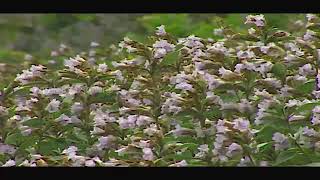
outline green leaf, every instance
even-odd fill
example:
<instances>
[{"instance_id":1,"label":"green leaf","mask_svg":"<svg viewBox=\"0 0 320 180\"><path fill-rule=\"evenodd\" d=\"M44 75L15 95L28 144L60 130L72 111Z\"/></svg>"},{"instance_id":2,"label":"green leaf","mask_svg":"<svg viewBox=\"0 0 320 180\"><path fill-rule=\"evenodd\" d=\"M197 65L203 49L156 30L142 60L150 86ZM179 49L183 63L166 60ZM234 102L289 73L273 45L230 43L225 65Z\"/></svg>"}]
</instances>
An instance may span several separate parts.
<instances>
[{"instance_id":1,"label":"green leaf","mask_svg":"<svg viewBox=\"0 0 320 180\"><path fill-rule=\"evenodd\" d=\"M282 63L275 63L274 66L273 65L271 72L272 70L272 74L273 72L275 76L281 79L285 78L287 71L287 70L286 66Z\"/></svg>"},{"instance_id":2,"label":"green leaf","mask_svg":"<svg viewBox=\"0 0 320 180\"><path fill-rule=\"evenodd\" d=\"M276 165L274 166L280 165L296 157L296 156L298 152L298 150L296 149L288 149L290 150L283 151L279 154L274 165Z\"/></svg>"},{"instance_id":3,"label":"green leaf","mask_svg":"<svg viewBox=\"0 0 320 180\"><path fill-rule=\"evenodd\" d=\"M40 127L45 124L45 121L42 119L34 118L36 119L32 119L25 122L22 124L30 127Z\"/></svg>"},{"instance_id":4,"label":"green leaf","mask_svg":"<svg viewBox=\"0 0 320 180\"><path fill-rule=\"evenodd\" d=\"M111 92L112 93L104 92L102 93L100 93L93 96L90 96L89 102L90 104L93 103L100 103L113 102L116 95L115 93Z\"/></svg>"},{"instance_id":5,"label":"green leaf","mask_svg":"<svg viewBox=\"0 0 320 180\"><path fill-rule=\"evenodd\" d=\"M39 148L39 153L45 155L55 155L54 150L63 149L67 148L67 144L61 139L56 139L50 138L48 139L44 139L46 140L42 141L38 144Z\"/></svg>"},{"instance_id":6,"label":"green leaf","mask_svg":"<svg viewBox=\"0 0 320 180\"><path fill-rule=\"evenodd\" d=\"M179 51L174 51L169 53L164 57L164 58L161 63L161 64L166 65L172 65L176 64L177 61L179 57Z\"/></svg>"},{"instance_id":7,"label":"green leaf","mask_svg":"<svg viewBox=\"0 0 320 180\"><path fill-rule=\"evenodd\" d=\"M22 142L23 138L23 135L19 132L17 133L11 134L8 136L7 137L5 140L5 142L6 144L15 145L17 146L18 145Z\"/></svg>"},{"instance_id":8,"label":"green leaf","mask_svg":"<svg viewBox=\"0 0 320 180\"><path fill-rule=\"evenodd\" d=\"M298 93L305 94L311 94L312 92L315 88L315 81L313 80L311 81L310 81L298 86L298 87L295 88Z\"/></svg>"},{"instance_id":9,"label":"green leaf","mask_svg":"<svg viewBox=\"0 0 320 180\"><path fill-rule=\"evenodd\" d=\"M313 167L320 167L320 162L315 162L313 163L312 163L304 165L304 166Z\"/></svg>"},{"instance_id":10,"label":"green leaf","mask_svg":"<svg viewBox=\"0 0 320 180\"><path fill-rule=\"evenodd\" d=\"M295 113L297 114L303 112L308 111L312 112L311 111L315 106L320 105L320 102L316 102L318 103L308 103L298 107L295 109Z\"/></svg>"},{"instance_id":11,"label":"green leaf","mask_svg":"<svg viewBox=\"0 0 320 180\"><path fill-rule=\"evenodd\" d=\"M257 149L258 147L259 149L263 147L264 147L270 143L268 142L264 143L262 143L257 145Z\"/></svg>"}]
</instances>

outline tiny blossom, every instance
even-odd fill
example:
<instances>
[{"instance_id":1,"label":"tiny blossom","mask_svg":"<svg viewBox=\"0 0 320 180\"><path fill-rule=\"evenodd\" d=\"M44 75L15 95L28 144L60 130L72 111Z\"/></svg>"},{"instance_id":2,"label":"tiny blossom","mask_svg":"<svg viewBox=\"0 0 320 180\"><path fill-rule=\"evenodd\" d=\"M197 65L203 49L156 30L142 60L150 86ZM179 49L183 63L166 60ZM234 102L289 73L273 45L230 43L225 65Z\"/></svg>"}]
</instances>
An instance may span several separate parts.
<instances>
[{"instance_id":1,"label":"tiny blossom","mask_svg":"<svg viewBox=\"0 0 320 180\"><path fill-rule=\"evenodd\" d=\"M91 57L96 55L96 51L94 50L90 50L89 53L90 58Z\"/></svg>"},{"instance_id":2,"label":"tiny blossom","mask_svg":"<svg viewBox=\"0 0 320 180\"><path fill-rule=\"evenodd\" d=\"M256 30L254 28L250 28L249 30L248 28L248 32L250 35L254 35L256 32Z\"/></svg>"},{"instance_id":3,"label":"tiny blossom","mask_svg":"<svg viewBox=\"0 0 320 180\"><path fill-rule=\"evenodd\" d=\"M46 69L46 67L41 65L35 66L36 65L32 65L29 70L23 70L21 74L18 74L15 79L15 80L20 82L23 86L24 85L28 83L33 79L37 77L41 77L43 76Z\"/></svg>"},{"instance_id":4,"label":"tiny blossom","mask_svg":"<svg viewBox=\"0 0 320 180\"><path fill-rule=\"evenodd\" d=\"M242 118L237 118L239 119L235 119L233 122L234 126L233 127L238 130L242 132L248 131L249 129L250 123L251 122L247 120Z\"/></svg>"},{"instance_id":5,"label":"tiny blossom","mask_svg":"<svg viewBox=\"0 0 320 180\"><path fill-rule=\"evenodd\" d=\"M261 15L249 15L246 17L246 21L245 24L254 24L258 27L262 27L265 26L265 20L264 15L260 14Z\"/></svg>"},{"instance_id":6,"label":"tiny blossom","mask_svg":"<svg viewBox=\"0 0 320 180\"><path fill-rule=\"evenodd\" d=\"M234 74L232 71L228 70L223 67L222 67L218 69L219 73L220 74L222 79L228 79L234 77L235 72Z\"/></svg>"},{"instance_id":7,"label":"tiny blossom","mask_svg":"<svg viewBox=\"0 0 320 180\"><path fill-rule=\"evenodd\" d=\"M303 37L303 39L307 41L312 40L316 34L314 31L309 30L308 29L306 33Z\"/></svg>"},{"instance_id":8,"label":"tiny blossom","mask_svg":"<svg viewBox=\"0 0 320 180\"><path fill-rule=\"evenodd\" d=\"M97 86L93 86L89 88L88 92L90 95L94 95L102 92L103 91L102 87Z\"/></svg>"},{"instance_id":9,"label":"tiny blossom","mask_svg":"<svg viewBox=\"0 0 320 180\"><path fill-rule=\"evenodd\" d=\"M169 167L183 167L188 166L188 163L184 160L181 161L174 164L169 165Z\"/></svg>"},{"instance_id":10,"label":"tiny blossom","mask_svg":"<svg viewBox=\"0 0 320 180\"><path fill-rule=\"evenodd\" d=\"M5 144L1 143L0 144L0 153L4 153L12 155L16 152L16 148L10 145Z\"/></svg>"},{"instance_id":11,"label":"tiny blossom","mask_svg":"<svg viewBox=\"0 0 320 180\"><path fill-rule=\"evenodd\" d=\"M64 61L64 65L70 69L72 71L74 71L76 68L77 67L81 65L85 60L78 55L79 56L74 57L76 58L71 58Z\"/></svg>"},{"instance_id":12,"label":"tiny blossom","mask_svg":"<svg viewBox=\"0 0 320 180\"><path fill-rule=\"evenodd\" d=\"M160 131L157 127L157 125L155 124L150 124L150 126L144 129L143 132L149 136L152 136L159 133Z\"/></svg>"},{"instance_id":13,"label":"tiny blossom","mask_svg":"<svg viewBox=\"0 0 320 180\"><path fill-rule=\"evenodd\" d=\"M151 148L143 148L143 159L145 160L152 161L154 158L154 156Z\"/></svg>"},{"instance_id":14,"label":"tiny blossom","mask_svg":"<svg viewBox=\"0 0 320 180\"><path fill-rule=\"evenodd\" d=\"M100 44L96 42L95 43L94 41L90 43L90 46L93 47L98 47Z\"/></svg>"},{"instance_id":15,"label":"tiny blossom","mask_svg":"<svg viewBox=\"0 0 320 180\"><path fill-rule=\"evenodd\" d=\"M16 162L15 161L10 159L11 160L9 160L3 165L1 166L4 167L9 167L16 166Z\"/></svg>"},{"instance_id":16,"label":"tiny blossom","mask_svg":"<svg viewBox=\"0 0 320 180\"><path fill-rule=\"evenodd\" d=\"M230 55L229 54L228 49L225 47L224 42L217 42L215 43L211 46L207 46L207 52L211 53L222 54L226 56ZM207 54L201 54L204 56Z\"/></svg>"},{"instance_id":17,"label":"tiny blossom","mask_svg":"<svg viewBox=\"0 0 320 180\"><path fill-rule=\"evenodd\" d=\"M237 52L237 57L240 59L251 59L255 57L255 56L254 52L253 52L249 50L245 51L240 50L242 51Z\"/></svg>"},{"instance_id":18,"label":"tiny blossom","mask_svg":"<svg viewBox=\"0 0 320 180\"><path fill-rule=\"evenodd\" d=\"M112 143L115 139L115 137L111 135L110 135L106 137L100 137L98 140L99 142L97 146L99 150L100 148L101 150L106 149L111 147Z\"/></svg>"},{"instance_id":19,"label":"tiny blossom","mask_svg":"<svg viewBox=\"0 0 320 180\"><path fill-rule=\"evenodd\" d=\"M117 70L110 73L110 75L112 75L116 76L116 78L120 81L124 81L124 78L121 71L119 70Z\"/></svg>"},{"instance_id":20,"label":"tiny blossom","mask_svg":"<svg viewBox=\"0 0 320 180\"><path fill-rule=\"evenodd\" d=\"M48 105L47 104L46 110L50 113L56 112L60 109L59 108L61 102L55 99L53 99L53 101L52 99Z\"/></svg>"},{"instance_id":21,"label":"tiny blossom","mask_svg":"<svg viewBox=\"0 0 320 180\"><path fill-rule=\"evenodd\" d=\"M316 136L318 134L313 128L305 127L304 126L302 134L306 136L311 137Z\"/></svg>"},{"instance_id":22,"label":"tiny blossom","mask_svg":"<svg viewBox=\"0 0 320 180\"><path fill-rule=\"evenodd\" d=\"M153 45L154 51L155 49L154 58L158 59L163 58L167 53L168 55L168 53L173 51L175 47L175 45L169 43L165 40L159 40L161 41L156 41Z\"/></svg>"},{"instance_id":23,"label":"tiny blossom","mask_svg":"<svg viewBox=\"0 0 320 180\"><path fill-rule=\"evenodd\" d=\"M243 157L245 158L241 158L240 163L236 166L243 167L248 166L249 163L250 165L250 161L251 162L249 157L247 156Z\"/></svg>"},{"instance_id":24,"label":"tiny blossom","mask_svg":"<svg viewBox=\"0 0 320 180\"><path fill-rule=\"evenodd\" d=\"M31 61L33 58L33 56L29 54L26 54L24 57L25 60L27 61Z\"/></svg>"},{"instance_id":25,"label":"tiny blossom","mask_svg":"<svg viewBox=\"0 0 320 180\"><path fill-rule=\"evenodd\" d=\"M317 107L314 107L313 111L312 109L313 114L311 119L311 123L314 125L316 125L320 124L320 106L315 106Z\"/></svg>"},{"instance_id":26,"label":"tiny blossom","mask_svg":"<svg viewBox=\"0 0 320 180\"><path fill-rule=\"evenodd\" d=\"M106 73L108 69L108 67L104 62L103 64L99 64L97 69L97 73L98 72Z\"/></svg>"},{"instance_id":27,"label":"tiny blossom","mask_svg":"<svg viewBox=\"0 0 320 180\"><path fill-rule=\"evenodd\" d=\"M238 144L236 143L232 143L228 148L228 150L226 154L228 157L231 157L238 153L242 151L242 147Z\"/></svg>"},{"instance_id":28,"label":"tiny blossom","mask_svg":"<svg viewBox=\"0 0 320 180\"><path fill-rule=\"evenodd\" d=\"M120 128L124 129L133 128L135 127L135 124L138 116L136 115L130 115L126 118L122 117L119 118L119 122Z\"/></svg>"},{"instance_id":29,"label":"tiny blossom","mask_svg":"<svg viewBox=\"0 0 320 180\"><path fill-rule=\"evenodd\" d=\"M267 84L276 88L281 88L282 87L281 82L281 81L275 78L264 78L266 79L262 79L261 81Z\"/></svg>"},{"instance_id":30,"label":"tiny blossom","mask_svg":"<svg viewBox=\"0 0 320 180\"><path fill-rule=\"evenodd\" d=\"M161 36L165 36L166 34L165 27L166 26L162 25L158 27L157 26L156 35Z\"/></svg>"},{"instance_id":31,"label":"tiny blossom","mask_svg":"<svg viewBox=\"0 0 320 180\"><path fill-rule=\"evenodd\" d=\"M0 116L8 115L8 111L6 107L0 106Z\"/></svg>"},{"instance_id":32,"label":"tiny blossom","mask_svg":"<svg viewBox=\"0 0 320 180\"><path fill-rule=\"evenodd\" d=\"M274 132L272 139L275 143L275 150L283 150L288 148L289 147L289 143L288 139L285 135L278 132L276 132L275 134Z\"/></svg>"},{"instance_id":33,"label":"tiny blossom","mask_svg":"<svg viewBox=\"0 0 320 180\"><path fill-rule=\"evenodd\" d=\"M29 90L31 91L31 95L35 97L38 97L42 92L40 88L38 87L33 87Z\"/></svg>"},{"instance_id":34,"label":"tiny blossom","mask_svg":"<svg viewBox=\"0 0 320 180\"><path fill-rule=\"evenodd\" d=\"M219 28L215 29L214 30L214 35L221 36L223 36L223 29Z\"/></svg>"},{"instance_id":35,"label":"tiny blossom","mask_svg":"<svg viewBox=\"0 0 320 180\"><path fill-rule=\"evenodd\" d=\"M41 94L45 96L60 95L64 93L64 90L61 88L48 88L50 89L45 89L41 91Z\"/></svg>"},{"instance_id":36,"label":"tiny blossom","mask_svg":"<svg viewBox=\"0 0 320 180\"><path fill-rule=\"evenodd\" d=\"M75 102L71 107L71 113L76 114L76 113L80 113L82 111L84 107L83 106L80 102Z\"/></svg>"},{"instance_id":37,"label":"tiny blossom","mask_svg":"<svg viewBox=\"0 0 320 180\"><path fill-rule=\"evenodd\" d=\"M75 146L71 146L66 149L62 151L62 155L63 154L67 155L69 159L72 159L75 155L76 157L76 154L78 150L79 149Z\"/></svg>"},{"instance_id":38,"label":"tiny blossom","mask_svg":"<svg viewBox=\"0 0 320 180\"><path fill-rule=\"evenodd\" d=\"M89 160L85 161L85 166L88 167L95 167L96 165L94 161L92 160Z\"/></svg>"},{"instance_id":39,"label":"tiny blossom","mask_svg":"<svg viewBox=\"0 0 320 180\"><path fill-rule=\"evenodd\" d=\"M299 115L294 115L290 116L288 120L289 122L301 120L305 119L305 116Z\"/></svg>"},{"instance_id":40,"label":"tiny blossom","mask_svg":"<svg viewBox=\"0 0 320 180\"><path fill-rule=\"evenodd\" d=\"M314 70L311 64L306 64L301 67L299 67L299 74L303 76L311 75L315 74L316 71Z\"/></svg>"},{"instance_id":41,"label":"tiny blossom","mask_svg":"<svg viewBox=\"0 0 320 180\"><path fill-rule=\"evenodd\" d=\"M207 82L208 86L208 90L212 90L216 88L222 84L224 84L214 76L208 73L206 73L203 75L203 79Z\"/></svg>"},{"instance_id":42,"label":"tiny blossom","mask_svg":"<svg viewBox=\"0 0 320 180\"><path fill-rule=\"evenodd\" d=\"M179 43L181 43L185 46L191 48L199 48L204 46L201 42L201 38L195 36L195 35L191 35L186 38L181 39L180 38Z\"/></svg>"},{"instance_id":43,"label":"tiny blossom","mask_svg":"<svg viewBox=\"0 0 320 180\"><path fill-rule=\"evenodd\" d=\"M56 51L51 51L50 55L53 57L55 57L59 55L60 54Z\"/></svg>"},{"instance_id":44,"label":"tiny blossom","mask_svg":"<svg viewBox=\"0 0 320 180\"><path fill-rule=\"evenodd\" d=\"M61 123L62 125L66 125L72 123L71 118L64 114L61 114L59 118L58 116L57 120L56 118L55 121Z\"/></svg>"},{"instance_id":45,"label":"tiny blossom","mask_svg":"<svg viewBox=\"0 0 320 180\"><path fill-rule=\"evenodd\" d=\"M175 88L178 89L184 90L187 91L192 91L190 92L194 91L193 86L190 84L186 82L183 82L176 84Z\"/></svg>"},{"instance_id":46,"label":"tiny blossom","mask_svg":"<svg viewBox=\"0 0 320 180\"><path fill-rule=\"evenodd\" d=\"M143 126L152 122L153 121L151 117L141 115L139 116L138 117L136 121L137 126Z\"/></svg>"},{"instance_id":47,"label":"tiny blossom","mask_svg":"<svg viewBox=\"0 0 320 180\"><path fill-rule=\"evenodd\" d=\"M224 133L228 131L228 129L225 125L224 127L225 121L226 120L218 120L218 121L216 125L217 133Z\"/></svg>"},{"instance_id":48,"label":"tiny blossom","mask_svg":"<svg viewBox=\"0 0 320 180\"><path fill-rule=\"evenodd\" d=\"M90 134L95 135L99 134L103 134L105 131L102 129L96 126L95 126L91 132L90 130Z\"/></svg>"},{"instance_id":49,"label":"tiny blossom","mask_svg":"<svg viewBox=\"0 0 320 180\"><path fill-rule=\"evenodd\" d=\"M254 89L255 93L254 91L255 95L264 97L265 98L269 98L267 99L272 98L272 95L265 89L264 88L261 92L259 89Z\"/></svg>"}]
</instances>

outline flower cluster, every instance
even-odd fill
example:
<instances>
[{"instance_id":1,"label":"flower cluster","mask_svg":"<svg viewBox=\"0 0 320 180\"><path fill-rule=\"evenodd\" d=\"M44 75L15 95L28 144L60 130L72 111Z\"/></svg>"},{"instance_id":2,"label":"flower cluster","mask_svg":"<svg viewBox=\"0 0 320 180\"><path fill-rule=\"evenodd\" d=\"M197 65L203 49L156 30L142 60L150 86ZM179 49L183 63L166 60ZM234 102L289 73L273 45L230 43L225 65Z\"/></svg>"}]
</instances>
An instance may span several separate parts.
<instances>
[{"instance_id":1,"label":"flower cluster","mask_svg":"<svg viewBox=\"0 0 320 180\"><path fill-rule=\"evenodd\" d=\"M246 34L237 33L224 26L215 31L222 39L204 39L193 35L183 38L173 37L163 26L158 27L150 41L142 43L126 38L120 42L119 47L111 46L108 52L93 41L88 52L83 52L62 61L61 66L53 66L49 61L47 65L33 65L28 69L17 75L15 80L0 93L0 165L5 166L159 166L177 167L190 166L256 166L307 165L318 161L320 148L319 126L320 122L320 74L319 70L320 60L319 29L320 19L315 15L307 14L304 32L296 35L270 27L263 15L248 15L245 22L250 28ZM63 44L58 51L52 51L51 56L58 60L71 52L70 48ZM27 55L28 62L32 60L32 56Z\"/></svg>"}]
</instances>

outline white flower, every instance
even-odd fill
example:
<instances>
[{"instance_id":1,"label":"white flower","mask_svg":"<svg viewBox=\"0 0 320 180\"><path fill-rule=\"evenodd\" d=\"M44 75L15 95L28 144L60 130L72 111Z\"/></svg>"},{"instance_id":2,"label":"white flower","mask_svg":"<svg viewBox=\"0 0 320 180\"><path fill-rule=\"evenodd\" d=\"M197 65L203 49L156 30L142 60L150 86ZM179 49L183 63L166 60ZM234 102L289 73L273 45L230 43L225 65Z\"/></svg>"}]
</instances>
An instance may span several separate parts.
<instances>
[{"instance_id":1,"label":"white flower","mask_svg":"<svg viewBox=\"0 0 320 180\"><path fill-rule=\"evenodd\" d=\"M70 69L72 71L74 71L76 67L80 66L85 60L78 55L74 58L69 58L67 61L67 58L64 62L64 65Z\"/></svg>"},{"instance_id":2,"label":"white flower","mask_svg":"<svg viewBox=\"0 0 320 180\"><path fill-rule=\"evenodd\" d=\"M3 116L8 115L8 111L6 107L2 106L0 106L0 116Z\"/></svg>"},{"instance_id":3,"label":"white flower","mask_svg":"<svg viewBox=\"0 0 320 180\"><path fill-rule=\"evenodd\" d=\"M55 99L51 100L51 101L47 106L45 109L50 113L56 112L60 109L59 108L61 102Z\"/></svg>"},{"instance_id":4,"label":"white flower","mask_svg":"<svg viewBox=\"0 0 320 180\"><path fill-rule=\"evenodd\" d=\"M189 91L193 92L194 90L192 85L186 82L182 82L177 84L176 84L175 88L177 89L186 90L184 91Z\"/></svg>"},{"instance_id":5,"label":"white flower","mask_svg":"<svg viewBox=\"0 0 320 180\"><path fill-rule=\"evenodd\" d=\"M71 124L72 123L71 118L64 114L61 114L59 118L58 116L57 120L56 118L55 121L61 123L63 125Z\"/></svg>"},{"instance_id":6,"label":"white flower","mask_svg":"<svg viewBox=\"0 0 320 180\"><path fill-rule=\"evenodd\" d=\"M312 21L318 18L317 15L313 14L306 14L307 21L311 22Z\"/></svg>"},{"instance_id":7,"label":"white flower","mask_svg":"<svg viewBox=\"0 0 320 180\"><path fill-rule=\"evenodd\" d=\"M155 50L154 54L154 58L159 59L163 58L167 53L168 55L168 53L173 51L175 47L175 45L169 43L165 40L158 40L160 41L156 41L153 45L154 50Z\"/></svg>"},{"instance_id":8,"label":"white flower","mask_svg":"<svg viewBox=\"0 0 320 180\"><path fill-rule=\"evenodd\" d=\"M256 32L256 30L254 28L250 28L249 30L248 28L248 32L250 35L254 35Z\"/></svg>"},{"instance_id":9,"label":"white flower","mask_svg":"<svg viewBox=\"0 0 320 180\"><path fill-rule=\"evenodd\" d=\"M219 36L223 36L223 29L219 28L215 29L214 30L214 35Z\"/></svg>"},{"instance_id":10,"label":"white flower","mask_svg":"<svg viewBox=\"0 0 320 180\"><path fill-rule=\"evenodd\" d=\"M89 88L88 92L90 95L94 95L102 92L103 90L103 88L98 86L93 86Z\"/></svg>"},{"instance_id":11,"label":"white flower","mask_svg":"<svg viewBox=\"0 0 320 180\"><path fill-rule=\"evenodd\" d=\"M170 165L168 166L171 167L183 167L188 166L188 163L184 160L181 161Z\"/></svg>"},{"instance_id":12,"label":"white flower","mask_svg":"<svg viewBox=\"0 0 320 180\"><path fill-rule=\"evenodd\" d=\"M98 47L100 44L96 42L91 42L90 45L92 47Z\"/></svg>"},{"instance_id":13,"label":"white flower","mask_svg":"<svg viewBox=\"0 0 320 180\"><path fill-rule=\"evenodd\" d=\"M251 122L247 120L242 118L238 118L234 120L233 122L234 126L232 127L242 132L248 131L249 129L250 123Z\"/></svg>"},{"instance_id":14,"label":"white flower","mask_svg":"<svg viewBox=\"0 0 320 180\"><path fill-rule=\"evenodd\" d=\"M98 146L97 144L98 149L102 150L105 149L110 148L110 147L112 143L115 139L115 137L111 135L110 135L106 137L103 137L105 136L99 138L98 141L99 141Z\"/></svg>"},{"instance_id":15,"label":"white flower","mask_svg":"<svg viewBox=\"0 0 320 180\"><path fill-rule=\"evenodd\" d=\"M65 91L61 88L48 88L50 89L45 89L41 91L41 94L45 96L60 95L62 95L64 92Z\"/></svg>"},{"instance_id":16,"label":"white flower","mask_svg":"<svg viewBox=\"0 0 320 180\"><path fill-rule=\"evenodd\" d=\"M102 134L106 131L102 129L96 126L95 126L92 132L91 130L90 132L93 136L94 135Z\"/></svg>"},{"instance_id":17,"label":"white flower","mask_svg":"<svg viewBox=\"0 0 320 180\"><path fill-rule=\"evenodd\" d=\"M226 154L228 157L231 157L241 152L242 151L242 147L238 144L236 143L232 143L228 148L228 150Z\"/></svg>"},{"instance_id":18,"label":"white flower","mask_svg":"<svg viewBox=\"0 0 320 180\"><path fill-rule=\"evenodd\" d=\"M88 167L95 167L96 165L94 161L92 160L86 160L85 162L85 166Z\"/></svg>"},{"instance_id":19,"label":"white flower","mask_svg":"<svg viewBox=\"0 0 320 180\"><path fill-rule=\"evenodd\" d=\"M254 52L253 52L249 50L245 51L239 50L241 51L237 52L237 57L240 59L251 59L255 57L255 56Z\"/></svg>"},{"instance_id":20,"label":"white flower","mask_svg":"<svg viewBox=\"0 0 320 180\"><path fill-rule=\"evenodd\" d=\"M222 67L218 69L219 73L220 74L222 79L230 79L238 76L239 75L235 73L230 70L228 70L223 67Z\"/></svg>"},{"instance_id":21,"label":"white flower","mask_svg":"<svg viewBox=\"0 0 320 180\"><path fill-rule=\"evenodd\" d=\"M308 29L306 33L303 37L304 40L308 41L314 39L314 37L316 34L317 33L313 31Z\"/></svg>"},{"instance_id":22,"label":"white flower","mask_svg":"<svg viewBox=\"0 0 320 180\"><path fill-rule=\"evenodd\" d=\"M119 121L120 128L124 129L133 128L135 127L135 124L138 116L136 115L130 115L126 118L121 117L120 116Z\"/></svg>"},{"instance_id":23,"label":"white flower","mask_svg":"<svg viewBox=\"0 0 320 180\"><path fill-rule=\"evenodd\" d=\"M70 147L62 151L62 155L63 154L67 155L69 159L73 159L76 155L76 153L78 150L79 149L75 146L70 146Z\"/></svg>"},{"instance_id":24,"label":"white flower","mask_svg":"<svg viewBox=\"0 0 320 180\"><path fill-rule=\"evenodd\" d=\"M288 120L289 122L301 120L305 119L305 116L299 115L294 115L290 116Z\"/></svg>"},{"instance_id":25,"label":"white flower","mask_svg":"<svg viewBox=\"0 0 320 180\"><path fill-rule=\"evenodd\" d=\"M15 161L10 159L11 160L9 160L3 165L1 166L4 167L11 167L16 165L16 162Z\"/></svg>"},{"instance_id":26,"label":"white flower","mask_svg":"<svg viewBox=\"0 0 320 180\"><path fill-rule=\"evenodd\" d=\"M283 150L288 148L289 147L289 143L288 139L285 135L278 132L277 132L273 134L272 140L275 141L275 150Z\"/></svg>"},{"instance_id":27,"label":"white flower","mask_svg":"<svg viewBox=\"0 0 320 180\"><path fill-rule=\"evenodd\" d=\"M152 161L154 158L153 152L152 152L151 148L143 148L143 159L148 161Z\"/></svg>"},{"instance_id":28,"label":"white flower","mask_svg":"<svg viewBox=\"0 0 320 180\"><path fill-rule=\"evenodd\" d=\"M246 21L245 24L254 24L258 27L262 27L265 26L265 20L264 15L260 14L261 15L249 15L246 17Z\"/></svg>"},{"instance_id":29,"label":"white flower","mask_svg":"<svg viewBox=\"0 0 320 180\"><path fill-rule=\"evenodd\" d=\"M71 113L74 114L80 113L83 109L84 108L82 104L79 102L75 102L71 107Z\"/></svg>"},{"instance_id":30,"label":"white flower","mask_svg":"<svg viewBox=\"0 0 320 180\"><path fill-rule=\"evenodd\" d=\"M316 71L314 70L311 64L305 64L304 66L300 67L299 68L299 74L303 76L306 76L315 74Z\"/></svg>"},{"instance_id":31,"label":"white flower","mask_svg":"<svg viewBox=\"0 0 320 180\"><path fill-rule=\"evenodd\" d=\"M108 69L108 67L104 62L103 64L99 64L97 70L97 72L105 73Z\"/></svg>"},{"instance_id":32,"label":"white flower","mask_svg":"<svg viewBox=\"0 0 320 180\"><path fill-rule=\"evenodd\" d=\"M318 133L312 128L310 128L306 126L306 127L303 128L303 133L302 134L306 136L313 137L311 136L316 136Z\"/></svg>"},{"instance_id":33,"label":"white flower","mask_svg":"<svg viewBox=\"0 0 320 180\"><path fill-rule=\"evenodd\" d=\"M146 125L153 121L151 117L146 116L142 115L138 116L138 117L136 121L137 126L140 126L138 127Z\"/></svg>"},{"instance_id":34,"label":"white flower","mask_svg":"<svg viewBox=\"0 0 320 180\"><path fill-rule=\"evenodd\" d=\"M186 38L181 39L180 38L179 43L181 43L185 46L191 48L199 48L204 46L201 42L201 38L197 37L193 35L191 35Z\"/></svg>"},{"instance_id":35,"label":"white flower","mask_svg":"<svg viewBox=\"0 0 320 180\"><path fill-rule=\"evenodd\" d=\"M29 54L26 54L24 57L25 60L27 61L31 61L33 58L33 56Z\"/></svg>"},{"instance_id":36,"label":"white flower","mask_svg":"<svg viewBox=\"0 0 320 180\"><path fill-rule=\"evenodd\" d=\"M166 26L162 25L158 27L157 26L156 35L161 36L165 36L166 34L165 27Z\"/></svg>"}]
</instances>

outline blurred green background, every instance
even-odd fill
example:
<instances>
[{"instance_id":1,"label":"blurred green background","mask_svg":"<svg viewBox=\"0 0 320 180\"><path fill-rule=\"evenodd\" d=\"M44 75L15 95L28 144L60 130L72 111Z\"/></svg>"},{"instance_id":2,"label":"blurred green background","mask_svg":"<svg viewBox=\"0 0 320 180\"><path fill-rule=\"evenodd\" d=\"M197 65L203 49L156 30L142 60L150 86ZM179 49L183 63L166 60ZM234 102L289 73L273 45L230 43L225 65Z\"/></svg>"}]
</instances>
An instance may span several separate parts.
<instances>
[{"instance_id":1,"label":"blurred green background","mask_svg":"<svg viewBox=\"0 0 320 180\"><path fill-rule=\"evenodd\" d=\"M21 55L27 53L41 57L48 57L51 51L58 48L61 43L68 45L79 51L88 49L91 41L95 41L103 45L109 45L113 43L118 43L124 36L128 36L133 39L144 41L147 34L152 33L158 25L165 24L167 32L182 37L192 34L205 38L209 37L214 38L213 29L217 27L217 18L222 18L225 23L231 25L238 31L245 31L247 27L243 24L247 14L2 14L0 17L0 35L1 39L0 48L0 62L16 63L16 61L12 61L12 57ZM304 20L304 14L265 14L268 23L279 28L290 31L290 24L299 19Z\"/></svg>"}]
</instances>

